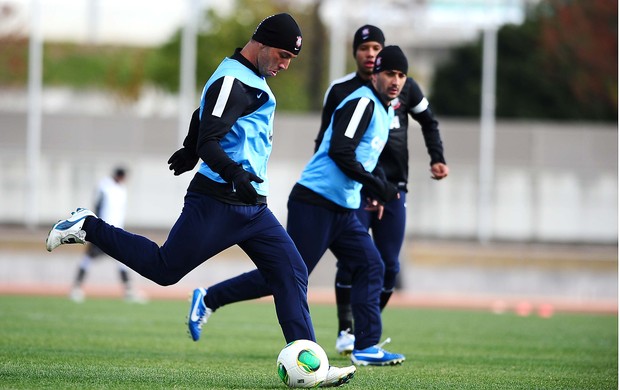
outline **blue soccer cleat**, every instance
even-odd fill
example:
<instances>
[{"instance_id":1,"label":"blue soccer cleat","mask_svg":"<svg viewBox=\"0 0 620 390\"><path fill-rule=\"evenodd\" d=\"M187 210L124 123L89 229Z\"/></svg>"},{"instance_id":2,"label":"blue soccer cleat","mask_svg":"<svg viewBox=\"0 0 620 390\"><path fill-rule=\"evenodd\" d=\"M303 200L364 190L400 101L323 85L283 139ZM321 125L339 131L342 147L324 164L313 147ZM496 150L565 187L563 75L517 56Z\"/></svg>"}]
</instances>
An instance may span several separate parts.
<instances>
[{"instance_id":1,"label":"blue soccer cleat","mask_svg":"<svg viewBox=\"0 0 620 390\"><path fill-rule=\"evenodd\" d=\"M370 365L373 366L380 366L401 364L405 361L405 356L401 354L393 353L387 351L382 348L383 345L390 342L390 337L382 343L374 346L359 350L360 349L354 349L351 354L351 360L355 365L364 366Z\"/></svg>"},{"instance_id":2,"label":"blue soccer cleat","mask_svg":"<svg viewBox=\"0 0 620 390\"><path fill-rule=\"evenodd\" d=\"M203 288L198 288L193 291L188 319L188 326L189 332L193 341L198 341L201 335L202 325L206 323L208 318L213 312L210 308L207 308L204 302L204 299L207 293L207 289Z\"/></svg>"},{"instance_id":3,"label":"blue soccer cleat","mask_svg":"<svg viewBox=\"0 0 620 390\"><path fill-rule=\"evenodd\" d=\"M97 216L90 210L83 208L78 208L76 211L71 213L71 217L65 220L58 221L52 228L48 234L46 241L46 249L50 252L57 247L63 244L84 244L85 242L86 232L82 229L85 219L90 216L95 217Z\"/></svg>"}]
</instances>

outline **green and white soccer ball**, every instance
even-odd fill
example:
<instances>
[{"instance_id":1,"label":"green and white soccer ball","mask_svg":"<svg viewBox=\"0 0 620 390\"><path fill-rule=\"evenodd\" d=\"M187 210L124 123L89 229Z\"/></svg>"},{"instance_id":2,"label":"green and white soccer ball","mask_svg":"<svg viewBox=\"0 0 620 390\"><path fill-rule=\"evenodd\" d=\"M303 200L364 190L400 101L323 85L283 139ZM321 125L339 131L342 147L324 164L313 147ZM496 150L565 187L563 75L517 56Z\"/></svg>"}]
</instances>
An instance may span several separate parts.
<instances>
[{"instance_id":1,"label":"green and white soccer ball","mask_svg":"<svg viewBox=\"0 0 620 390\"><path fill-rule=\"evenodd\" d=\"M329 368L329 363L328 358L323 348L313 341L301 339L291 342L284 347L277 358L277 369L280 379L288 386L294 388L309 388L319 386L326 378Z\"/></svg>"}]
</instances>

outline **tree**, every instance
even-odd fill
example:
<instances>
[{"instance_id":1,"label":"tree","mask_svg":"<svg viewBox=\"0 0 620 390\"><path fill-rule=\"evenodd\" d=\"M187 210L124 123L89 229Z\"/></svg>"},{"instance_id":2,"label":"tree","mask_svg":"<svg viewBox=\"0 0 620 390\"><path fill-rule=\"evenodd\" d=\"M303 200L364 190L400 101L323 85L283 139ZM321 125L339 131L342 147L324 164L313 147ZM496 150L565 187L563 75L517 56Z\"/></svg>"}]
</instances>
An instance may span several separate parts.
<instances>
[{"instance_id":1,"label":"tree","mask_svg":"<svg viewBox=\"0 0 620 390\"><path fill-rule=\"evenodd\" d=\"M317 61L324 61L322 38L322 33L310 33L317 28L317 8L297 9L292 13L285 4L264 0L237 0L236 12L229 16L221 16L212 11L206 13L203 23L204 27L198 37L196 88L199 92L224 57L230 56L235 48L244 46L250 37L253 30L264 17L281 12L291 12L302 28L303 36L303 49L299 57L293 61L288 70L269 80L269 84L277 99L279 109L304 111L314 107L321 102L322 90L316 88L321 85L324 66L318 66ZM147 78L154 84L168 91L178 91L179 81L181 32L177 31L167 43L156 49L148 61L147 70Z\"/></svg>"},{"instance_id":2,"label":"tree","mask_svg":"<svg viewBox=\"0 0 620 390\"><path fill-rule=\"evenodd\" d=\"M587 115L595 119L604 119L612 116L617 119L618 53L618 5L617 1L600 0L566 1L552 0L548 7L548 16L541 18L541 47L546 54L543 65L547 74L559 76L571 81L567 88L577 104L578 116Z\"/></svg>"},{"instance_id":3,"label":"tree","mask_svg":"<svg viewBox=\"0 0 620 390\"><path fill-rule=\"evenodd\" d=\"M503 26L498 32L497 87L496 112L498 117L511 118L566 119L616 121L618 113L617 86L618 67L617 2L604 0L546 0L529 12L525 22L521 26L509 25ZM454 50L449 61L438 68L434 79L431 98L436 113L446 116L476 116L480 114L481 40L471 44L464 45Z\"/></svg>"}]
</instances>

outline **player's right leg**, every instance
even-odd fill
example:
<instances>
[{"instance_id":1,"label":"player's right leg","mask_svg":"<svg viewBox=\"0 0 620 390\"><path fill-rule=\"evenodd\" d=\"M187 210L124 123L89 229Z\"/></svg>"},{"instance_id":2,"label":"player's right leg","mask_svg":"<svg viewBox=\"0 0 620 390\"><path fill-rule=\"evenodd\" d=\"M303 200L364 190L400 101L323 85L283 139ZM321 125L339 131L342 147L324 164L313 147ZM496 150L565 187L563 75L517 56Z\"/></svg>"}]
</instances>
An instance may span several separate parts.
<instances>
[{"instance_id":1,"label":"player's right leg","mask_svg":"<svg viewBox=\"0 0 620 390\"><path fill-rule=\"evenodd\" d=\"M46 248L49 252L61 245L66 244L84 244L86 233L83 229L83 225L88 217L96 217L96 215L90 210L83 208L79 208L74 212L72 212L70 217L65 220L58 221L50 230L46 239Z\"/></svg>"},{"instance_id":2,"label":"player's right leg","mask_svg":"<svg viewBox=\"0 0 620 390\"><path fill-rule=\"evenodd\" d=\"M227 206L206 195L188 191L181 215L172 228L165 243L161 246L145 237L131 233L108 224L91 213L81 212L64 221L57 223L52 229L48 238L48 248L54 248L68 239L74 242L83 242L87 239L109 255L145 277L161 285L170 285L175 283L192 270L209 258L236 243L237 233L242 226L231 222L224 225L221 221L234 221Z\"/></svg>"},{"instance_id":3,"label":"player's right leg","mask_svg":"<svg viewBox=\"0 0 620 390\"><path fill-rule=\"evenodd\" d=\"M406 192L401 190L400 197L385 204L384 214L382 220L374 220L371 225L374 243L378 250L384 263L385 267L384 281L380 298L380 307L382 311L388 302L396 285L396 280L400 270L400 252L404 241L406 222Z\"/></svg>"},{"instance_id":4,"label":"player's right leg","mask_svg":"<svg viewBox=\"0 0 620 390\"><path fill-rule=\"evenodd\" d=\"M344 355L349 355L354 348L355 338L354 331L353 314L351 304L352 274L346 263L338 261L336 262L337 268L335 282L335 292L337 308L338 329L335 348L338 353ZM365 203L355 212L357 217L363 227L368 230L372 222L375 217L375 213L365 210Z\"/></svg>"},{"instance_id":5,"label":"player's right leg","mask_svg":"<svg viewBox=\"0 0 620 390\"><path fill-rule=\"evenodd\" d=\"M339 262L347 264L353 275L351 299L355 326L355 345L350 357L354 364L363 365L367 364L378 365L383 365L400 363L405 360L403 355L389 352L382 349L382 344L378 344L382 331L382 321L379 306L380 291L383 283L384 267L378 251L367 232L353 214L350 219L342 221L341 233L331 247Z\"/></svg>"}]
</instances>

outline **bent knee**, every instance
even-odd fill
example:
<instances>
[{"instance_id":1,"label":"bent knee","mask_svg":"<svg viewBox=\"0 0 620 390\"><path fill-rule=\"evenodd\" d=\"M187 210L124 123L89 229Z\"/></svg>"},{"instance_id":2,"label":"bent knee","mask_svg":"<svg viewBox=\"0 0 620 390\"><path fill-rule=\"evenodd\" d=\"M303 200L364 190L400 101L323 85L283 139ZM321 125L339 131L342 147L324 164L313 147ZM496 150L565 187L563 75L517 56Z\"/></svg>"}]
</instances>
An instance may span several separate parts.
<instances>
[{"instance_id":1,"label":"bent knee","mask_svg":"<svg viewBox=\"0 0 620 390\"><path fill-rule=\"evenodd\" d=\"M156 279L152 279L152 281L161 286L168 286L176 284L181 278L173 275L165 275L161 276Z\"/></svg>"}]
</instances>

